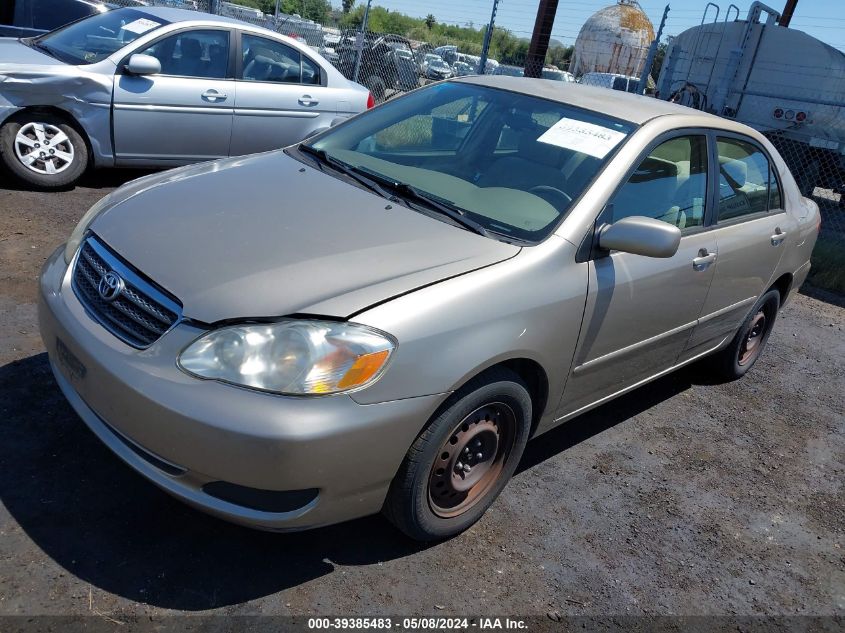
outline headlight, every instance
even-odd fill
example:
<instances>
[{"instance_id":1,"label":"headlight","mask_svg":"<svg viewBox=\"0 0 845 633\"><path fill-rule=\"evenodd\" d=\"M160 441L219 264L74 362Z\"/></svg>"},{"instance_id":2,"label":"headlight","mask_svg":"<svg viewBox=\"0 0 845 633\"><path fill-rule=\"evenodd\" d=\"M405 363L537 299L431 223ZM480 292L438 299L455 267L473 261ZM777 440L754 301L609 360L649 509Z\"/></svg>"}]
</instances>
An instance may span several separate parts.
<instances>
[{"instance_id":1,"label":"headlight","mask_svg":"<svg viewBox=\"0 0 845 633\"><path fill-rule=\"evenodd\" d=\"M64 253L64 257L66 264L70 264L85 235L88 228L95 218L110 205L113 198L113 194L109 194L93 205L82 217L71 234L66 245Z\"/></svg>"},{"instance_id":2,"label":"headlight","mask_svg":"<svg viewBox=\"0 0 845 633\"><path fill-rule=\"evenodd\" d=\"M324 395L357 389L374 381L383 371L395 347L394 341L385 334L364 326L341 322L298 320L286 320L277 323L240 325L215 330L191 343L180 355L178 362L180 368L192 375L286 395Z\"/></svg>"}]
</instances>

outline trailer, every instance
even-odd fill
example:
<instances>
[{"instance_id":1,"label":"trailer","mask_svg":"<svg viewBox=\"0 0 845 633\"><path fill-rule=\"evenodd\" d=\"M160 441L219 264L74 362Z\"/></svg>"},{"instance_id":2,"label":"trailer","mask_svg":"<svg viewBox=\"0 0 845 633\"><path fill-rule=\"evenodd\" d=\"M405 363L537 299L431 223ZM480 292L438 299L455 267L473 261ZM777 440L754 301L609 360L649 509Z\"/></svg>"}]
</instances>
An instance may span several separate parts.
<instances>
[{"instance_id":1,"label":"trailer","mask_svg":"<svg viewBox=\"0 0 845 633\"><path fill-rule=\"evenodd\" d=\"M744 123L764 133L780 151L798 181L804 195L813 195L817 188L840 195L840 204L845 206L845 54L799 30L779 26L780 13L760 2L753 2L744 20L739 18L739 8L731 4L723 15L719 5L709 2L700 24L681 33L669 43L658 80L658 96Z\"/></svg>"}]
</instances>

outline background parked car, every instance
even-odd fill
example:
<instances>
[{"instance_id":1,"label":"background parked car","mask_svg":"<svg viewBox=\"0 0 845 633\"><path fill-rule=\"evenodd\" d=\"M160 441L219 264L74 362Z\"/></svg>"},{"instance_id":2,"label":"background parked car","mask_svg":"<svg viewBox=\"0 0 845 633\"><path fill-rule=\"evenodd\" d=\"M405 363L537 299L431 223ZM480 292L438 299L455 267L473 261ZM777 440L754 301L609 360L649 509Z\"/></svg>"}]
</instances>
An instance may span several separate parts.
<instances>
[{"instance_id":1,"label":"background parked car","mask_svg":"<svg viewBox=\"0 0 845 633\"><path fill-rule=\"evenodd\" d=\"M450 65L443 60L436 56L432 56L436 58L428 60L426 67L426 78L433 80L441 80L450 78L453 74L453 71Z\"/></svg>"},{"instance_id":2,"label":"background parked car","mask_svg":"<svg viewBox=\"0 0 845 633\"><path fill-rule=\"evenodd\" d=\"M580 76L579 82L588 85L602 87L632 93L636 93L639 85L639 77L635 77L612 73L590 72Z\"/></svg>"},{"instance_id":3,"label":"background parked car","mask_svg":"<svg viewBox=\"0 0 845 633\"><path fill-rule=\"evenodd\" d=\"M339 71L304 44L268 30L224 17L166 8L119 9L100 14L32 40L0 39L0 74L7 76L0 98L0 159L13 174L30 184L44 188L64 187L76 181L89 166L124 166L165 167L279 148L332 125L336 120L364 110L372 103L365 88L345 79ZM32 72L38 75L41 89L32 91Z\"/></svg>"},{"instance_id":4,"label":"background parked car","mask_svg":"<svg viewBox=\"0 0 845 633\"><path fill-rule=\"evenodd\" d=\"M501 75L519 77L524 77L524 68L510 65L500 64L495 69L492 74L497 75Z\"/></svg>"},{"instance_id":5,"label":"background parked car","mask_svg":"<svg viewBox=\"0 0 845 633\"><path fill-rule=\"evenodd\" d=\"M566 82L576 82L575 77L571 73L552 68L543 68L541 72L542 78Z\"/></svg>"},{"instance_id":6,"label":"background parked car","mask_svg":"<svg viewBox=\"0 0 845 633\"><path fill-rule=\"evenodd\" d=\"M107 11L111 8L104 3L93 0L3 0L0 4L0 37L27 37L36 36L82 18Z\"/></svg>"},{"instance_id":7,"label":"background parked car","mask_svg":"<svg viewBox=\"0 0 845 633\"><path fill-rule=\"evenodd\" d=\"M411 90L418 87L418 74L409 40L401 36L389 34L379 34L367 33L362 40L362 52L358 80L371 91L377 103L389 97L389 92ZM351 79L354 75L357 53L356 44L357 34L353 31L346 31L336 51L339 59L338 66L345 77ZM411 57L403 56L396 51L411 51Z\"/></svg>"},{"instance_id":8,"label":"background parked car","mask_svg":"<svg viewBox=\"0 0 845 633\"><path fill-rule=\"evenodd\" d=\"M465 62L458 61L452 66L455 76L464 76L469 75L476 74L477 69Z\"/></svg>"}]
</instances>

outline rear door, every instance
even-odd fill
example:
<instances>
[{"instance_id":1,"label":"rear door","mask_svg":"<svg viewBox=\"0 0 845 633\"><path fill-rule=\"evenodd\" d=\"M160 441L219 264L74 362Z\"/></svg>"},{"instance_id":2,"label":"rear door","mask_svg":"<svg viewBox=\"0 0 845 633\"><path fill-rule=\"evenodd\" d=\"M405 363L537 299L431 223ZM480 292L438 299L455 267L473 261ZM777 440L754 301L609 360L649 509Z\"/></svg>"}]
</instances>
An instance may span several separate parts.
<instances>
[{"instance_id":1,"label":"rear door","mask_svg":"<svg viewBox=\"0 0 845 633\"><path fill-rule=\"evenodd\" d=\"M797 221L785 211L778 179L769 157L762 147L751 139L740 135L719 132L714 138L715 163L718 167L718 178L713 180L717 198L714 234L718 248L714 279L698 325L684 353L684 358L689 358L719 343L739 326L757 299L774 282L772 278L785 249L788 234L797 231Z\"/></svg>"},{"instance_id":2,"label":"rear door","mask_svg":"<svg viewBox=\"0 0 845 633\"><path fill-rule=\"evenodd\" d=\"M713 262L716 252L716 237L706 227L708 208L712 208L713 193L708 188L708 175L711 171L706 133L701 130L663 136L647 152L611 200L600 221L611 223L628 216L647 216L678 226L683 234L677 254L669 258L654 258L614 251L579 265L588 267L589 285L584 318L571 374L566 386L559 413L567 415L646 379L674 365L690 337L706 299L714 273Z\"/></svg>"},{"instance_id":3,"label":"rear door","mask_svg":"<svg viewBox=\"0 0 845 633\"><path fill-rule=\"evenodd\" d=\"M213 159L228 156L232 129L233 106L235 99L235 83L229 71L230 30L223 28L186 29L161 38L145 48L133 51L156 57L160 62L163 70L158 75L137 76L127 73L122 63L115 76L113 112L115 152L119 164L179 164Z\"/></svg>"},{"instance_id":4,"label":"rear door","mask_svg":"<svg viewBox=\"0 0 845 633\"><path fill-rule=\"evenodd\" d=\"M299 50L280 41L241 32L238 91L235 107L231 154L236 155L277 149L302 140L316 129L328 128L337 115L339 90L327 86L327 78L318 64Z\"/></svg>"}]
</instances>

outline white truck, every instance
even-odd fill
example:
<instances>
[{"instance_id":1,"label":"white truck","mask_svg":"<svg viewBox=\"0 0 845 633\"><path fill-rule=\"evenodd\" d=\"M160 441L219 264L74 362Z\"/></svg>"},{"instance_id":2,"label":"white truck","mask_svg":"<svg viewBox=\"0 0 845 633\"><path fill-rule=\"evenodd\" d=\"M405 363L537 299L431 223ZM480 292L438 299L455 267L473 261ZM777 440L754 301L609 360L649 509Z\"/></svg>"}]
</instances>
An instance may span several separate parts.
<instances>
[{"instance_id":1,"label":"white truck","mask_svg":"<svg viewBox=\"0 0 845 633\"><path fill-rule=\"evenodd\" d=\"M658 81L658 96L743 122L765 133L781 152L797 179L804 195L812 195L816 187L840 194L840 204L845 206L845 54L801 31L779 26L780 13L760 2L751 5L745 20L739 19L739 9L731 4L720 20L721 7L710 1L700 24L683 32L672 40L665 56Z\"/></svg>"}]
</instances>

